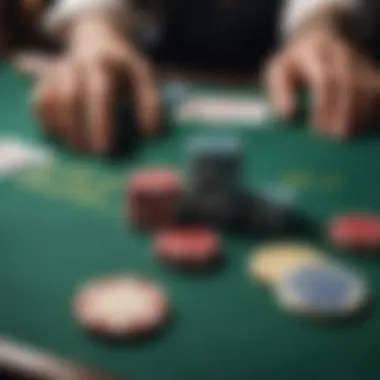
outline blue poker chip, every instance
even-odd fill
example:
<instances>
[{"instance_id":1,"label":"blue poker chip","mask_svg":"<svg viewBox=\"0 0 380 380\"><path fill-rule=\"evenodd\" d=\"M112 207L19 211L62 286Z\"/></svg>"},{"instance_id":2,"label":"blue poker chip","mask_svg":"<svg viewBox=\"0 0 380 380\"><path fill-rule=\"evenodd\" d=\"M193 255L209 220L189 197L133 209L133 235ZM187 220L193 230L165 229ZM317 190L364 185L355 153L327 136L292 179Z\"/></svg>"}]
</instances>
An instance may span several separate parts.
<instances>
[{"instance_id":1,"label":"blue poker chip","mask_svg":"<svg viewBox=\"0 0 380 380\"><path fill-rule=\"evenodd\" d=\"M216 135L210 134L212 135L205 135L193 137L190 141L188 145L188 151L189 155L194 156L228 156L241 156L243 148L241 139L237 135L224 134L220 134Z\"/></svg>"},{"instance_id":2,"label":"blue poker chip","mask_svg":"<svg viewBox=\"0 0 380 380\"><path fill-rule=\"evenodd\" d=\"M291 206L295 204L298 195L295 190L285 186L268 183L262 185L257 187L257 192L263 196L267 199L278 205Z\"/></svg>"},{"instance_id":3,"label":"blue poker chip","mask_svg":"<svg viewBox=\"0 0 380 380\"><path fill-rule=\"evenodd\" d=\"M323 318L338 318L351 316L362 309L368 301L368 289L366 283L360 276L348 269L334 264L322 263L306 263L298 266L285 273L276 285L276 293L279 304L291 312L301 315L306 315Z\"/></svg>"}]
</instances>

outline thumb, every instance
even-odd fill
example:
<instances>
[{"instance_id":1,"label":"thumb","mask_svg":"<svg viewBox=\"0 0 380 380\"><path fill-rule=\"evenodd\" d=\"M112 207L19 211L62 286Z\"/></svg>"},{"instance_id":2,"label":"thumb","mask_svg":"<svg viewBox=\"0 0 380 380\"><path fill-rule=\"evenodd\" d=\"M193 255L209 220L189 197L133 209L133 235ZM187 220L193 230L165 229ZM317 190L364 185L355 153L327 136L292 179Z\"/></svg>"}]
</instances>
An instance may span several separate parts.
<instances>
[{"instance_id":1,"label":"thumb","mask_svg":"<svg viewBox=\"0 0 380 380\"><path fill-rule=\"evenodd\" d=\"M19 71L23 74L34 79L38 79L52 67L55 62L55 58L51 56L39 53L33 52L25 52L16 55L11 59L12 65Z\"/></svg>"},{"instance_id":2,"label":"thumb","mask_svg":"<svg viewBox=\"0 0 380 380\"><path fill-rule=\"evenodd\" d=\"M279 116L286 119L294 115L293 114L295 109L295 68L291 59L286 55L274 59L271 64L270 64L266 74L266 86L271 100Z\"/></svg>"}]
</instances>

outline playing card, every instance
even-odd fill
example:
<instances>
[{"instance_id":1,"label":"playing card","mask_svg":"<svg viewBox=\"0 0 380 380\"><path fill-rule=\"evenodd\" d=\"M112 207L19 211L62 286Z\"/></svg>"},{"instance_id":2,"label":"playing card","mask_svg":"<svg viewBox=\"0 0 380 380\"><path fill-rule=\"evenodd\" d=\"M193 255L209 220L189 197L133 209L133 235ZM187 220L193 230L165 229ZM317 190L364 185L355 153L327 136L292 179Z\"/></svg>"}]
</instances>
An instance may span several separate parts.
<instances>
[{"instance_id":1,"label":"playing card","mask_svg":"<svg viewBox=\"0 0 380 380\"><path fill-rule=\"evenodd\" d=\"M214 97L206 96L196 96L186 100L178 107L177 114L178 121L198 121L220 123L220 124L229 123L237 123L248 126L251 125L257 126L264 123L270 117L271 111L268 102L263 98L256 97L247 99L235 98Z\"/></svg>"},{"instance_id":2,"label":"playing card","mask_svg":"<svg viewBox=\"0 0 380 380\"><path fill-rule=\"evenodd\" d=\"M3 177L19 171L38 166L46 165L50 163L52 158L51 153L42 149L33 146L19 139L10 137L3 138L0 138L0 177Z\"/></svg>"}]
</instances>

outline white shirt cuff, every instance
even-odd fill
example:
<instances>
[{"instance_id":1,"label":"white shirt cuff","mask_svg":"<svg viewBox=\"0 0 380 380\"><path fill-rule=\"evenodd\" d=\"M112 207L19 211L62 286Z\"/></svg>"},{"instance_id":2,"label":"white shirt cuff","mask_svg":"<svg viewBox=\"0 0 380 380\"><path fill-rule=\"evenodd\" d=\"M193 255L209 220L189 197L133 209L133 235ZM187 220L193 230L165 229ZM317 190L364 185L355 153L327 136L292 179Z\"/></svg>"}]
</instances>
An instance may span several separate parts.
<instances>
[{"instance_id":1,"label":"white shirt cuff","mask_svg":"<svg viewBox=\"0 0 380 380\"><path fill-rule=\"evenodd\" d=\"M105 12L114 16L124 24L128 10L127 1L123 0L57 0L57 3L49 9L43 21L44 27L47 32L54 35L59 35L61 31L65 29L73 20L82 15L94 12Z\"/></svg>"},{"instance_id":2,"label":"white shirt cuff","mask_svg":"<svg viewBox=\"0 0 380 380\"><path fill-rule=\"evenodd\" d=\"M288 0L282 16L281 31L282 34L285 38L291 35L301 24L315 13L322 9L329 7L337 7L345 10L351 11L355 9L358 4L358 0Z\"/></svg>"}]
</instances>

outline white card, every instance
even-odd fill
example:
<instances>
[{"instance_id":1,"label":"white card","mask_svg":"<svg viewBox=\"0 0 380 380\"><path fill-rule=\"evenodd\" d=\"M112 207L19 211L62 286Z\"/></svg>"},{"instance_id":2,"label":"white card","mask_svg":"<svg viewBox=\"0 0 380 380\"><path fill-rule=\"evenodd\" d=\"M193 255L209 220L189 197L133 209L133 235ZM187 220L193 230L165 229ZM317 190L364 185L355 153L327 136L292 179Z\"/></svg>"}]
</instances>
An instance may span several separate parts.
<instances>
[{"instance_id":1,"label":"white card","mask_svg":"<svg viewBox=\"0 0 380 380\"><path fill-rule=\"evenodd\" d=\"M0 177L34 167L46 165L51 163L52 156L51 153L43 149L35 147L30 144L23 142L22 140L10 137L3 138L0 138Z\"/></svg>"},{"instance_id":2,"label":"white card","mask_svg":"<svg viewBox=\"0 0 380 380\"><path fill-rule=\"evenodd\" d=\"M216 98L201 96L199 97L194 97L184 101L178 108L177 117L179 121L187 121L198 120L206 122L231 123L240 123L246 125L256 125L264 122L270 117L271 109L268 102L263 98L240 99L220 98Z\"/></svg>"}]
</instances>

